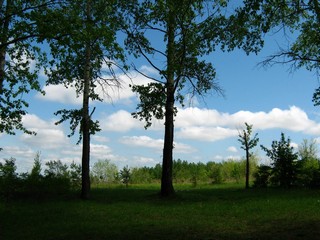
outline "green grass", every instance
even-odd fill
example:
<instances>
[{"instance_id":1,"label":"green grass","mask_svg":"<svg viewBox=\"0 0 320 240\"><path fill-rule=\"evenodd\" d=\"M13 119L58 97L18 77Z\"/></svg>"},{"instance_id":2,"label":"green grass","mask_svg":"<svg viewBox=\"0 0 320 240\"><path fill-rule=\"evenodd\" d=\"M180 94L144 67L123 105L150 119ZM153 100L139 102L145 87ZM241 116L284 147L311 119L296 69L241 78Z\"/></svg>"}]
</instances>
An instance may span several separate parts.
<instances>
[{"instance_id":1,"label":"green grass","mask_svg":"<svg viewBox=\"0 0 320 240\"><path fill-rule=\"evenodd\" d=\"M139 186L131 186L127 189L122 187L94 188L90 200L86 201L79 200L76 196L66 196L53 199L39 200L17 200L7 203L0 203L0 239L6 240L17 239L55 239L81 240L96 239L228 239L320 239L320 190L292 189L288 190L274 189L256 189L244 190L242 186L234 185L202 185L196 188L186 185L175 186L177 194L169 199L162 199L158 196L159 186L155 185L141 185Z\"/></svg>"}]
</instances>

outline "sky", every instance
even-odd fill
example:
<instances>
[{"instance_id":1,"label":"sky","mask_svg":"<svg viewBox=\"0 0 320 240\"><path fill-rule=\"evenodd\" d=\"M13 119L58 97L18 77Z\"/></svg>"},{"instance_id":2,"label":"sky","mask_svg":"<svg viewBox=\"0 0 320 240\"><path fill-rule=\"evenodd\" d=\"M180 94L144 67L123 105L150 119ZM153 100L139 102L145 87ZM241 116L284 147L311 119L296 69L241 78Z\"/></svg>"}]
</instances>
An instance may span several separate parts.
<instances>
[{"instance_id":1,"label":"sky","mask_svg":"<svg viewBox=\"0 0 320 240\"><path fill-rule=\"evenodd\" d=\"M209 161L221 162L229 159L240 160L245 154L238 140L239 131L244 128L244 123L252 124L254 133L258 133L259 144L253 151L258 155L261 163L269 162L259 145L270 147L273 140L279 140L282 132L291 139L292 146L296 148L305 139L316 139L320 144L320 112L318 107L313 106L312 99L313 92L319 86L317 74L301 69L292 72L289 65L276 65L266 68L257 65L268 56L278 51L280 45L284 46L288 44L288 40L271 34L267 38L265 46L258 55L247 55L241 50L225 53L218 51L207 56L206 60L212 62L217 72L217 80L224 92L224 97L214 92L202 98L191 98L186 94L186 103L184 107L177 105L178 111L175 122L174 157L191 162L201 162L205 163ZM100 160L109 159L120 168L126 165L130 167L153 166L162 162L162 155L164 128L163 121L155 120L149 129L144 130L144 123L132 117L131 113L135 111L139 98L130 89L129 84L145 84L151 81L131 69L128 73L131 79L124 75L119 75L123 86L119 89L108 89L108 96L101 94L104 99L103 103L95 102L91 103L91 108L96 107L92 119L99 120L102 131L91 137L91 165ZM25 97L30 104L27 115L23 119L24 126L37 132L36 136L28 135L18 132L13 136L0 134L0 144L3 149L0 153L0 159L15 158L19 171L30 171L35 155L39 152L43 163L52 160L60 160L65 163L81 163L81 144L77 145L78 136L69 138L70 131L68 123L54 125L58 118L53 113L60 109L80 108L82 99L76 97L74 89L61 86L43 86L46 96L33 92ZM153 76L157 74L146 62L138 59L134 63L140 71Z\"/></svg>"}]
</instances>

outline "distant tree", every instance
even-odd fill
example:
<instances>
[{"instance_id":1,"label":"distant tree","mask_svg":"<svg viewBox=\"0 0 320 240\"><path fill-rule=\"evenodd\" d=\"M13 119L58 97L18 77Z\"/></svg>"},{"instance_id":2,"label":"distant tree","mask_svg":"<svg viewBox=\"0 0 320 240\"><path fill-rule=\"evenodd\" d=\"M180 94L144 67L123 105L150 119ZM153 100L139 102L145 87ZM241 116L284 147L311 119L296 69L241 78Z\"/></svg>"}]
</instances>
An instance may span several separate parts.
<instances>
[{"instance_id":1,"label":"distant tree","mask_svg":"<svg viewBox=\"0 0 320 240\"><path fill-rule=\"evenodd\" d=\"M246 129L243 129L242 132L240 132L238 136L239 137L238 141L242 144L241 148L245 150L246 154L246 179L245 186L248 190L249 186L250 168L250 163L249 161L252 154L250 151L250 150L256 146L259 140L260 139L256 136L258 135L257 133L252 137L252 125L250 125L247 123L245 123Z\"/></svg>"},{"instance_id":2,"label":"distant tree","mask_svg":"<svg viewBox=\"0 0 320 240\"><path fill-rule=\"evenodd\" d=\"M92 176L93 177L95 181L107 183L111 183L115 181L118 171L117 166L110 161L111 160L105 159L107 160L100 160L94 163L91 170Z\"/></svg>"},{"instance_id":3,"label":"distant tree","mask_svg":"<svg viewBox=\"0 0 320 240\"><path fill-rule=\"evenodd\" d=\"M196 187L199 181L206 181L208 178L206 167L206 165L200 162L198 163L191 163L189 164L191 179L191 181L194 187Z\"/></svg>"},{"instance_id":4,"label":"distant tree","mask_svg":"<svg viewBox=\"0 0 320 240\"><path fill-rule=\"evenodd\" d=\"M221 183L225 181L225 179L223 175L222 169L222 165L221 163L209 162L206 164L208 177L211 179L212 183L220 184Z\"/></svg>"},{"instance_id":5,"label":"distant tree","mask_svg":"<svg viewBox=\"0 0 320 240\"><path fill-rule=\"evenodd\" d=\"M216 73L212 64L203 60L204 56L212 52L217 48L227 51L242 47L248 53L258 51L262 43L255 33L250 32L250 27L245 24L243 16L228 11L228 1L212 1L184 0L180 1L172 0L164 0L158 1L148 0L146 1L139 1L134 10L133 23L127 32L128 37L126 41L127 47L132 54L137 57L141 56L159 73L159 78L148 77L153 81L145 86L132 86L133 91L139 94L140 102L133 117L146 121L146 127L150 127L152 118L164 119L165 123L161 186L161 196L168 196L174 194L174 190L172 182L173 166L174 117L177 111L175 104L176 100L182 104L186 93L202 95L213 90L221 93L221 89L215 80ZM159 39L164 42L159 46ZM156 42L151 41L151 35Z\"/></svg>"},{"instance_id":6,"label":"distant tree","mask_svg":"<svg viewBox=\"0 0 320 240\"><path fill-rule=\"evenodd\" d=\"M3 163L0 162L0 197L2 197L6 200L8 200L13 197L16 191L17 191L18 183L18 176L17 171L16 173L17 168L15 163L16 159L12 158L8 159L5 159L5 162Z\"/></svg>"},{"instance_id":7,"label":"distant tree","mask_svg":"<svg viewBox=\"0 0 320 240\"><path fill-rule=\"evenodd\" d=\"M315 139L311 140L303 139L303 141L298 147L298 155L299 159L303 160L310 159L317 159L318 157L318 147L317 143Z\"/></svg>"},{"instance_id":8,"label":"distant tree","mask_svg":"<svg viewBox=\"0 0 320 240\"><path fill-rule=\"evenodd\" d=\"M297 163L297 184L309 187L314 187L315 185L319 185L320 183L315 183L317 182L320 175L320 163L318 157L318 151L317 142L314 140L309 141L305 138L302 143L298 146L298 154L299 160Z\"/></svg>"},{"instance_id":9,"label":"distant tree","mask_svg":"<svg viewBox=\"0 0 320 240\"><path fill-rule=\"evenodd\" d=\"M44 171L44 173L45 177L52 178L63 178L68 179L69 176L68 171L68 165L61 162L61 160L54 160L45 163L46 168Z\"/></svg>"},{"instance_id":10,"label":"distant tree","mask_svg":"<svg viewBox=\"0 0 320 240\"><path fill-rule=\"evenodd\" d=\"M81 188L82 176L81 178L82 169L80 164L76 164L75 162L72 162L69 168L69 175L71 188L74 190L78 190Z\"/></svg>"},{"instance_id":11,"label":"distant tree","mask_svg":"<svg viewBox=\"0 0 320 240\"><path fill-rule=\"evenodd\" d=\"M122 181L126 186L127 189L128 187L128 185L130 181L131 175L130 168L128 166L124 166L122 170L120 170L120 177Z\"/></svg>"},{"instance_id":12,"label":"distant tree","mask_svg":"<svg viewBox=\"0 0 320 240\"><path fill-rule=\"evenodd\" d=\"M132 169L131 174L130 182L133 183L151 183L154 178L155 180L155 178L152 174L152 169L146 168L148 167L144 167L140 168L136 167Z\"/></svg>"},{"instance_id":13,"label":"distant tree","mask_svg":"<svg viewBox=\"0 0 320 240\"><path fill-rule=\"evenodd\" d=\"M293 185L296 175L296 161L298 157L298 154L294 152L293 148L290 144L290 139L285 139L284 133L281 133L281 137L280 141L273 141L270 150L262 145L261 144L261 148L266 152L267 156L271 158L272 162L273 170L272 169L273 177L273 183L282 187L288 188Z\"/></svg>"},{"instance_id":14,"label":"distant tree","mask_svg":"<svg viewBox=\"0 0 320 240\"><path fill-rule=\"evenodd\" d=\"M36 155L34 159L34 163L32 168L31 170L30 177L34 179L37 179L41 177L42 163L41 164L40 152L36 153Z\"/></svg>"}]
</instances>

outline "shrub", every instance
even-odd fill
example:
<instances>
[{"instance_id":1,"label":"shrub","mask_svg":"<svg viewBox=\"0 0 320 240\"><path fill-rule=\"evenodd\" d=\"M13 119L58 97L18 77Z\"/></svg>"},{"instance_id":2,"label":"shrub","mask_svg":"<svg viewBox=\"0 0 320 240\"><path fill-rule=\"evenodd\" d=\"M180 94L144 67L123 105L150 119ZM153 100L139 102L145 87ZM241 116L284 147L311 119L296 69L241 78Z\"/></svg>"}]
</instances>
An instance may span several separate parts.
<instances>
[{"instance_id":1,"label":"shrub","mask_svg":"<svg viewBox=\"0 0 320 240\"><path fill-rule=\"evenodd\" d=\"M254 181L254 187L258 187L263 188L268 187L270 184L270 180L272 173L272 169L270 166L262 165L258 167L257 170L254 175L255 180Z\"/></svg>"}]
</instances>

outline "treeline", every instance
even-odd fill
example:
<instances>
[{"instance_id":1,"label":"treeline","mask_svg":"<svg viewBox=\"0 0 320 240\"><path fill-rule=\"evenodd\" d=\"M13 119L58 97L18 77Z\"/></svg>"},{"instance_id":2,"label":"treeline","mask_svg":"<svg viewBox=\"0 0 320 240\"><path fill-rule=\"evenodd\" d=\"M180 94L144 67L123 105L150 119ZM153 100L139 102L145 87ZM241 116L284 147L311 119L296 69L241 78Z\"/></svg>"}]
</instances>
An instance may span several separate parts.
<instances>
[{"instance_id":1,"label":"treeline","mask_svg":"<svg viewBox=\"0 0 320 240\"><path fill-rule=\"evenodd\" d=\"M40 160L40 156L37 154L34 160L34 164L32 168L31 172L17 173L16 159L12 158L6 159L4 163L0 163L0 199L8 200L12 198L20 197L29 198L27 197L38 198L42 198L69 193L71 191L79 191L81 184L81 166L73 162L72 164L68 165L63 163L59 160L55 161L50 161L45 163L45 169L42 169L42 165Z\"/></svg>"},{"instance_id":2,"label":"treeline","mask_svg":"<svg viewBox=\"0 0 320 240\"><path fill-rule=\"evenodd\" d=\"M234 182L238 183L244 181L245 177L245 169L246 163L244 159L240 160L233 160L231 159L217 163L215 162L210 162L204 163L200 162L196 163L178 159L173 161L173 183L191 183L196 186L199 183L215 183ZM162 165L158 164L154 167L133 168L131 174L131 183L146 183L159 182L161 179L161 166ZM257 166L257 159L253 156L250 166L253 174Z\"/></svg>"},{"instance_id":3,"label":"treeline","mask_svg":"<svg viewBox=\"0 0 320 240\"><path fill-rule=\"evenodd\" d=\"M74 163L68 165L58 160L46 162L43 167L38 153L34 160L33 166L30 172L21 173L17 173L16 159L12 158L6 159L4 163L0 163L0 194L2 198L7 199L18 196L29 197L27 196L38 197L45 197L53 195L65 194L71 191L78 191L81 187L81 165ZM178 159L173 162L173 181L178 184L189 183L195 186L199 183L210 183L239 182L244 181L245 175L245 160L235 161L237 160L229 160L218 163L213 162L203 163L191 163L187 161ZM117 184L137 184L160 183L161 179L162 166L158 163L153 167L138 167L130 168L127 166L121 169L109 160L100 160L95 162L91 169L91 182L96 185ZM256 158L252 158L250 167L253 174L257 168L257 162Z\"/></svg>"},{"instance_id":4,"label":"treeline","mask_svg":"<svg viewBox=\"0 0 320 240\"><path fill-rule=\"evenodd\" d=\"M317 156L318 150L316 140L311 141L305 140L299 146L297 152L291 145L290 139L285 137L283 132L279 141L273 141L270 149L263 146L261 147L272 162L268 165L258 165L258 157L251 153L249 164L251 184L254 187L281 187L285 188L294 187L320 188L320 162ZM46 162L43 168L39 153L37 154L31 171L26 173L17 173L17 167L14 158L8 159L3 163L0 162L0 197L4 199L8 199L19 196L27 197L29 196L42 198L47 196L63 194L73 191L79 191L81 188L81 165L74 163L67 165L59 160ZM191 184L196 187L199 184L244 183L246 176L246 159L236 160L231 159L217 163L211 161L206 163L200 162L196 163L178 159L173 162L173 182L177 184ZM90 178L92 183L96 185L119 184L124 184L128 187L131 184L140 184L161 183L162 168L161 164L157 164L153 167L138 167L130 168L126 166L120 169L113 163L109 160L99 160L92 165Z\"/></svg>"}]
</instances>

